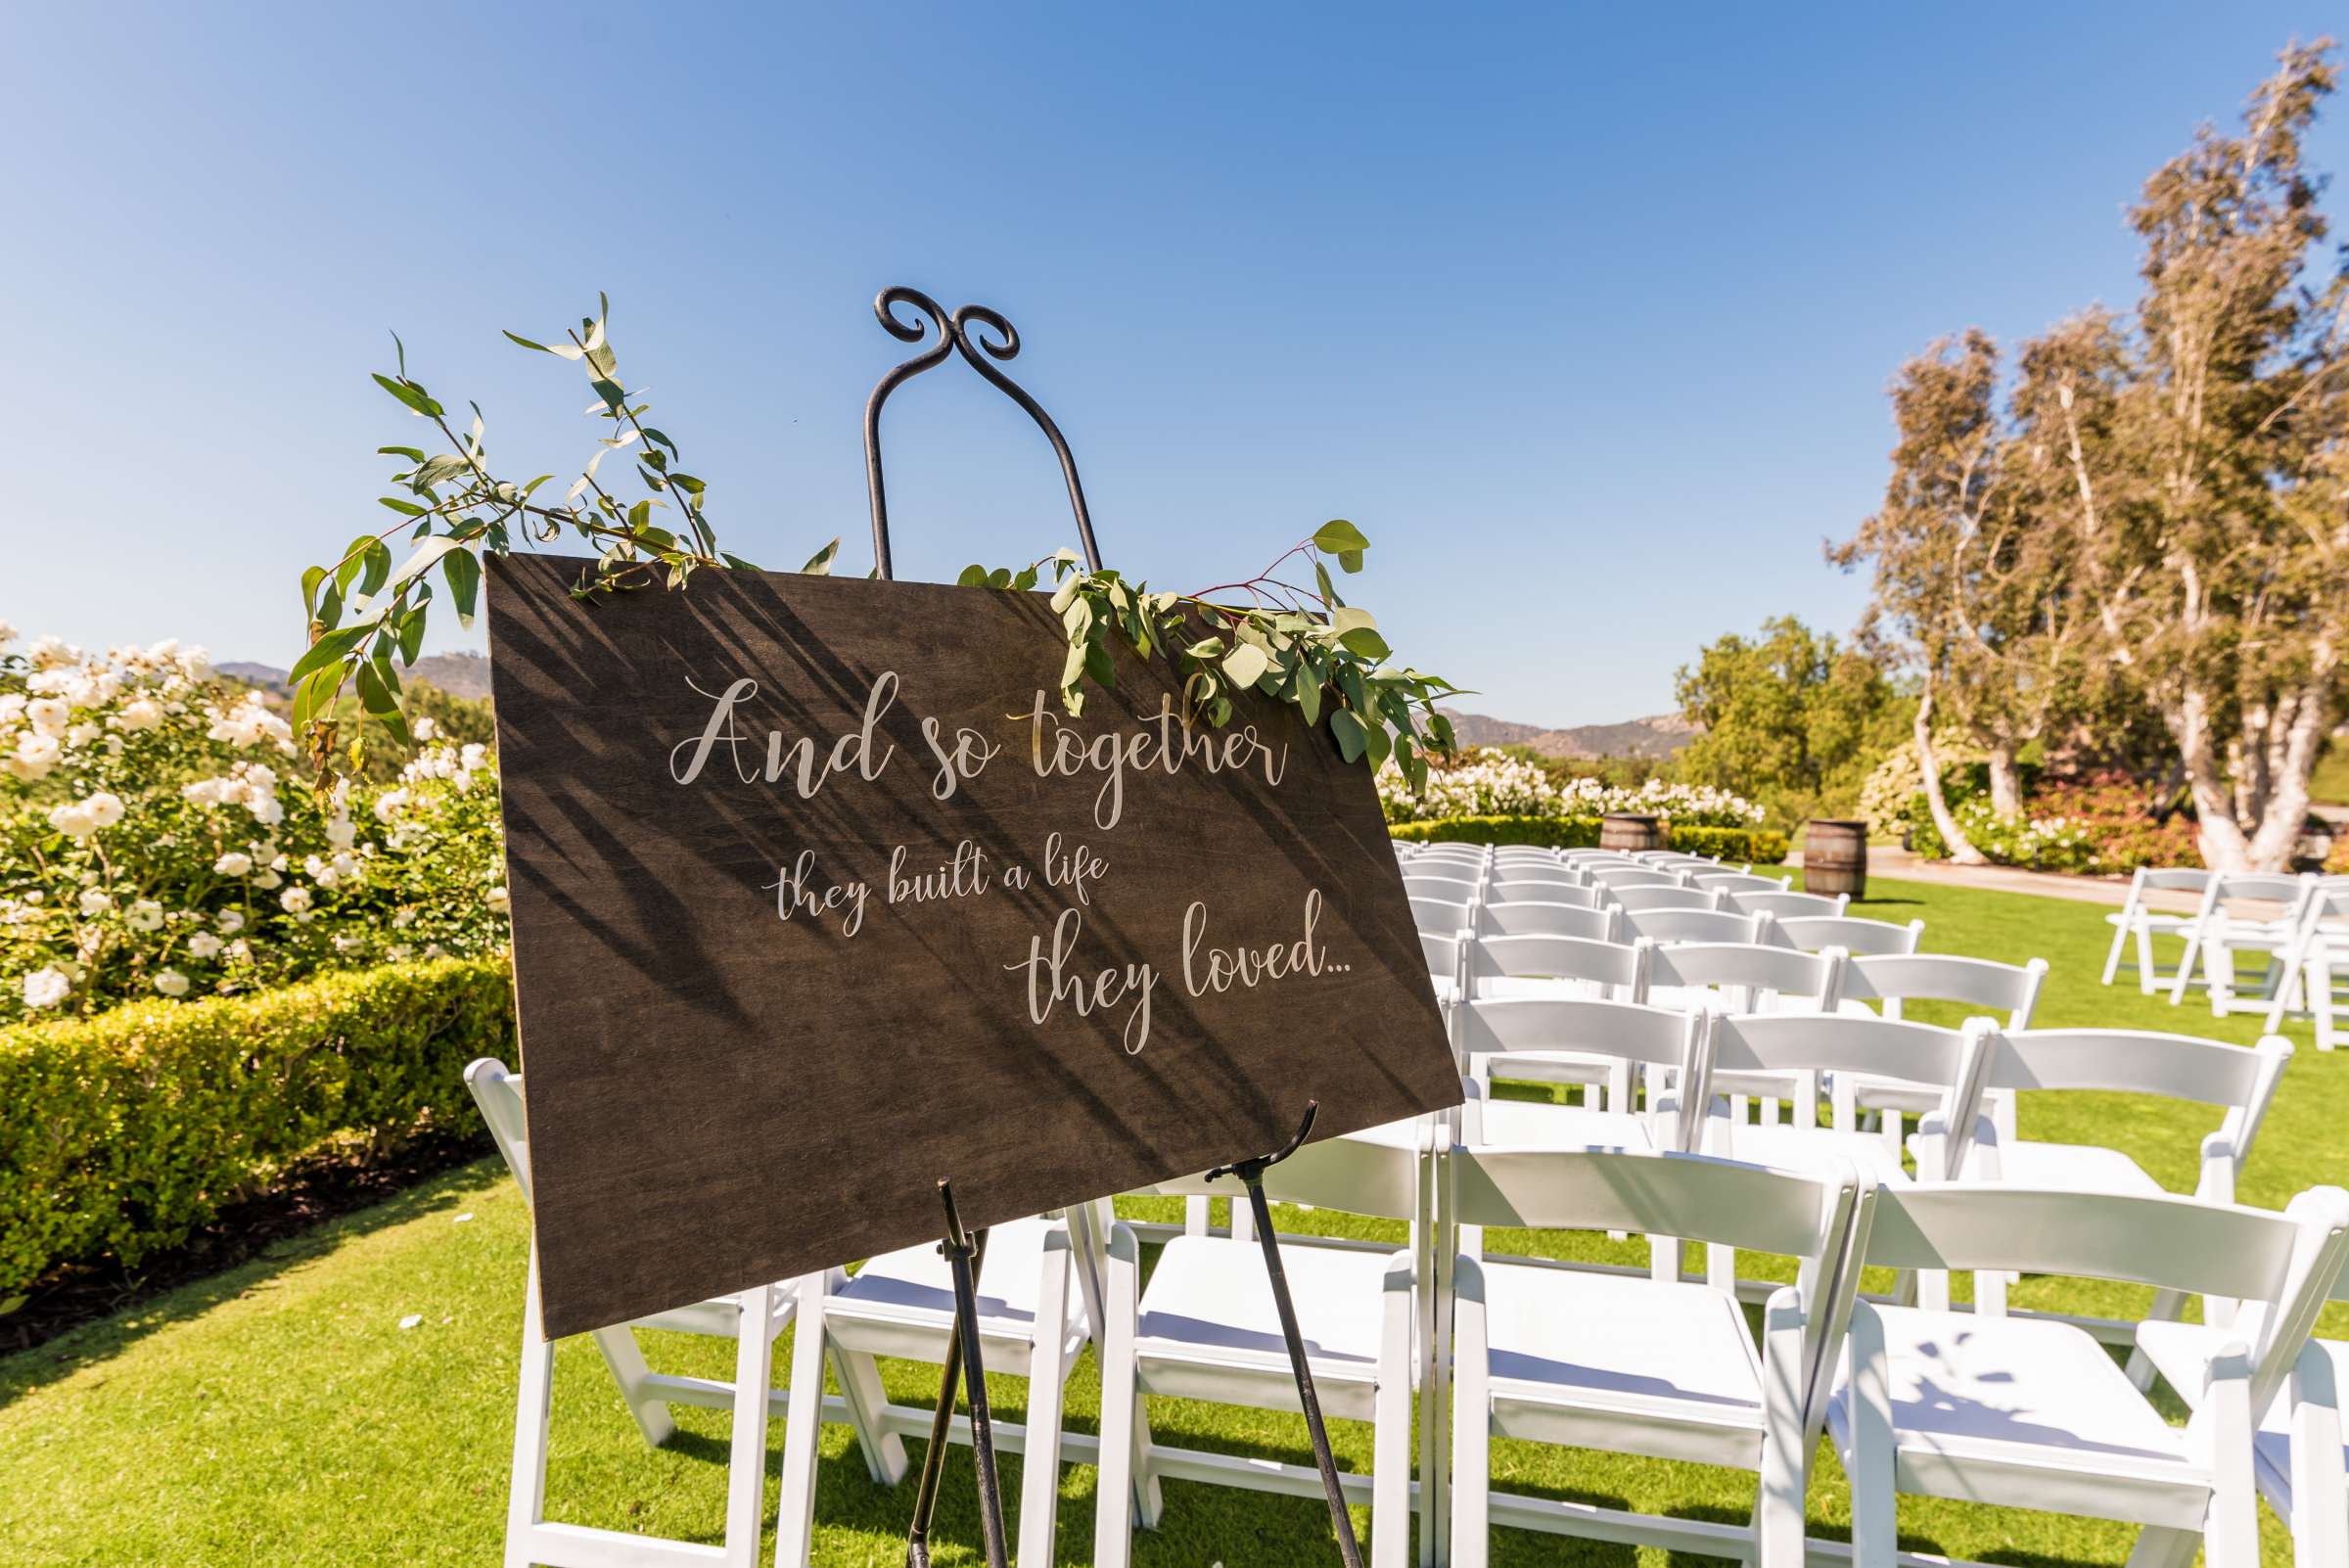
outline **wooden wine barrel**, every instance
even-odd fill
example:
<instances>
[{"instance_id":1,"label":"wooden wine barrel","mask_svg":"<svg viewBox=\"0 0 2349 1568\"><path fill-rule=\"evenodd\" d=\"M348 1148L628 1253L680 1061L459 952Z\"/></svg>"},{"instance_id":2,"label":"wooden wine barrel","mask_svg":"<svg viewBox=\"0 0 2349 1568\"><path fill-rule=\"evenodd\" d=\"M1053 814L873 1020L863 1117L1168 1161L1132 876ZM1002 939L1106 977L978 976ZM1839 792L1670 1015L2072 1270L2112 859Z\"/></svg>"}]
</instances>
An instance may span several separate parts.
<instances>
[{"instance_id":1,"label":"wooden wine barrel","mask_svg":"<svg viewBox=\"0 0 2349 1568\"><path fill-rule=\"evenodd\" d=\"M1609 813L1603 817L1599 845L1601 849L1631 853L1664 848L1663 834L1658 817L1652 814Z\"/></svg>"},{"instance_id":2,"label":"wooden wine barrel","mask_svg":"<svg viewBox=\"0 0 2349 1568\"><path fill-rule=\"evenodd\" d=\"M1803 854L1804 887L1808 892L1829 896L1847 894L1856 899L1865 897L1867 872L1867 825L1859 820L1811 819L1806 826Z\"/></svg>"}]
</instances>

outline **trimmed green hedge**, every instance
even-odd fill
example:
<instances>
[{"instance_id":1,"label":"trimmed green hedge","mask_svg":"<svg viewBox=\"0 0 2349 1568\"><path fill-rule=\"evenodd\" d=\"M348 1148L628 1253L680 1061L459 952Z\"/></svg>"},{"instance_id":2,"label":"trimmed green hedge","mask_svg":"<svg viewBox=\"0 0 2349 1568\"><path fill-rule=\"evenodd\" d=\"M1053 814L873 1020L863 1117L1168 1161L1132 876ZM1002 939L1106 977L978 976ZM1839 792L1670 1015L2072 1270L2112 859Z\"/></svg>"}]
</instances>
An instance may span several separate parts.
<instances>
[{"instance_id":1,"label":"trimmed green hedge","mask_svg":"<svg viewBox=\"0 0 2349 1568\"><path fill-rule=\"evenodd\" d=\"M1411 842L1456 842L1570 848L1594 848L1600 839L1600 817L1466 816L1445 819L1390 824L1392 838ZM1672 849L1741 863L1777 864L1783 861L1790 848L1787 835L1776 830L1696 826L1670 826L1666 843Z\"/></svg>"},{"instance_id":2,"label":"trimmed green hedge","mask_svg":"<svg viewBox=\"0 0 2349 1568\"><path fill-rule=\"evenodd\" d=\"M462 1069L476 1056L511 1053L513 1038L509 963L502 957L440 960L338 974L247 997L133 1003L85 1020L57 1020L0 1029L0 1300L16 1294L56 1265L111 1251L127 1264L181 1241L221 1208L341 1133L398 1138L427 1118L453 1123L472 1116Z\"/></svg>"}]
</instances>

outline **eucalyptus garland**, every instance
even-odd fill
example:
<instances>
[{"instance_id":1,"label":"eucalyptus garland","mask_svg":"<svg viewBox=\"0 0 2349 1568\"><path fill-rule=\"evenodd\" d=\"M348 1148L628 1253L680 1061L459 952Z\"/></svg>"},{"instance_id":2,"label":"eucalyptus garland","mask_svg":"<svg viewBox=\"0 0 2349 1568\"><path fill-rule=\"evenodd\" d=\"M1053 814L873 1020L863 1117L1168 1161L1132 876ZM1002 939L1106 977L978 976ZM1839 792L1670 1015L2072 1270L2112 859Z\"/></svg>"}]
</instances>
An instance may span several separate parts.
<instances>
[{"instance_id":1,"label":"eucalyptus garland","mask_svg":"<svg viewBox=\"0 0 2349 1568\"><path fill-rule=\"evenodd\" d=\"M605 427L593 452L557 501L542 497L553 472L519 481L493 471L479 404L462 435L445 406L408 373L404 346L394 334L395 371L372 379L438 437L438 451L402 443L377 449L399 464L379 503L398 521L353 538L332 565L306 568L300 579L308 647L290 672L293 728L304 738L322 789L360 764L364 734L341 735L339 697L354 687L363 713L407 747L397 669L418 658L433 606L443 601L468 627L478 608L483 556L576 535L597 556L573 592L583 599L653 585L676 590L700 568L759 570L717 545L703 480L684 469L679 443L646 419L651 402L622 380L608 333L609 300L599 296L599 311L553 343L504 334L522 347L580 364L595 398L584 412ZM1112 570L1089 571L1066 548L1020 569L967 568L962 585L1028 592L1049 577L1069 645L1058 686L1068 712L1082 714L1087 684L1115 685L1114 644L1122 640L1144 658L1167 657L1182 671L1185 710L1192 720L1221 727L1232 717L1235 694L1250 689L1299 708L1309 725L1326 720L1347 761L1394 761L1415 788L1424 787L1427 753L1452 750L1451 727L1434 704L1458 687L1396 664L1373 616L1339 597L1326 562L1359 573L1370 542L1348 521L1330 521L1252 578L1188 594L1158 592ZM836 537L803 566L805 574L829 574L840 547ZM624 500L612 487L630 488L604 465L617 456L645 492ZM1313 587L1298 586L1275 574L1311 567ZM392 539L404 533L408 554L395 564Z\"/></svg>"}]
</instances>

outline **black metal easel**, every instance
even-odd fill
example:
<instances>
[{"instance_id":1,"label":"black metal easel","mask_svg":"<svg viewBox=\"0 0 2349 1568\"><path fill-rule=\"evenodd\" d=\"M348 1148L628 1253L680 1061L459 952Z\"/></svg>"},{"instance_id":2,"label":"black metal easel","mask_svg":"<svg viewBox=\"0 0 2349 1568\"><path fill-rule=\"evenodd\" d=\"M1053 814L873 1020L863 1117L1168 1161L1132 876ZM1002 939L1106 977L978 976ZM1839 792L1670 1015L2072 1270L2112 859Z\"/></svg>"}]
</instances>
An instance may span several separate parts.
<instances>
[{"instance_id":1,"label":"black metal easel","mask_svg":"<svg viewBox=\"0 0 2349 1568\"><path fill-rule=\"evenodd\" d=\"M1057 426L1036 400L990 361L1014 359L1021 349L1017 331L1001 314L984 305L966 304L949 314L922 292L898 285L881 291L873 304L881 326L899 342L918 343L926 334L925 322L900 320L895 308L909 304L937 327L939 343L894 367L877 382L866 406L863 428L877 577L894 578L879 434L882 407L898 386L941 364L953 350L1026 411L1043 432L1060 462L1088 571L1101 570L1097 543L1072 452ZM976 1282L986 1250L987 1230L965 1233L948 1181L938 1182L946 1223L941 1250L951 1266L957 1330L946 1351L929 1445L925 1451L907 1541L906 1568L929 1568L929 1531L935 1510L958 1380L969 1403L985 1548L988 1568L1007 1568L1003 1518L978 1328ZM1278 1151L1216 1167L1206 1179L1234 1175L1244 1183L1317 1467L1345 1568L1361 1568L1361 1559L1306 1354L1262 1181L1265 1171L1293 1155L1309 1136L1318 1110L1311 1099L1293 1135ZM992 339L973 333L973 323L992 331Z\"/></svg>"}]
</instances>

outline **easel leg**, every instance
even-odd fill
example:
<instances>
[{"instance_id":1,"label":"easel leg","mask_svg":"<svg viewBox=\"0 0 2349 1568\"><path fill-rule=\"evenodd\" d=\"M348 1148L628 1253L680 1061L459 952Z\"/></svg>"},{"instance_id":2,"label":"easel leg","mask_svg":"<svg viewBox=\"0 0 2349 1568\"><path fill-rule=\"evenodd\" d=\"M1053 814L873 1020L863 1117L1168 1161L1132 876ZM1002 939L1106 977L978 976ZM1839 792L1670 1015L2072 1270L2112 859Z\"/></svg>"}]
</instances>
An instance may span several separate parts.
<instances>
[{"instance_id":1,"label":"easel leg","mask_svg":"<svg viewBox=\"0 0 2349 1568\"><path fill-rule=\"evenodd\" d=\"M1324 1423L1280 1257L1267 1200L1262 1187L1262 1172L1252 1164L1239 1173L1246 1185L1256 1233L1265 1256L1276 1311L1287 1347L1313 1453L1345 1568L1362 1568L1362 1561Z\"/></svg>"},{"instance_id":2,"label":"easel leg","mask_svg":"<svg viewBox=\"0 0 2349 1568\"><path fill-rule=\"evenodd\" d=\"M956 1323L943 1365L941 1392L921 1473L906 1549L906 1568L928 1568L928 1532L934 1511L952 1416L955 1382L959 1372L970 1412L986 1557L989 1568L1007 1568L1001 1499L986 1389L976 1303L976 1279L986 1241L985 1229L966 1237L947 1182L938 1184L948 1223L942 1249L948 1261L953 1284Z\"/></svg>"}]
</instances>

